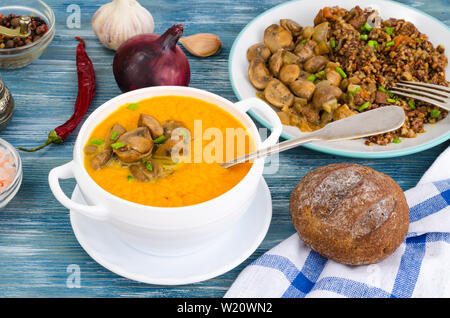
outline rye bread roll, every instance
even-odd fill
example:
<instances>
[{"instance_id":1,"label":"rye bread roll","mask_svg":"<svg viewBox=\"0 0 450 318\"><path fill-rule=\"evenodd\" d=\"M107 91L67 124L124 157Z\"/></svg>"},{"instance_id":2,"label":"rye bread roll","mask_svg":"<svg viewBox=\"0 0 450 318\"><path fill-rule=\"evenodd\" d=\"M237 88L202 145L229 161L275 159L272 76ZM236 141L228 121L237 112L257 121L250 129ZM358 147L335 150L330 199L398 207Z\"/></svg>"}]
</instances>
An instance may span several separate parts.
<instances>
[{"instance_id":1,"label":"rye bread roll","mask_svg":"<svg viewBox=\"0 0 450 318\"><path fill-rule=\"evenodd\" d=\"M407 233L409 224L409 208L402 190L392 178L371 168L355 164L331 164L317 169L307 174L293 190L290 200L290 211L293 224L300 237L311 249L328 258L340 263L352 265L359 265L376 263L384 259L393 253L403 241Z\"/></svg>"}]
</instances>

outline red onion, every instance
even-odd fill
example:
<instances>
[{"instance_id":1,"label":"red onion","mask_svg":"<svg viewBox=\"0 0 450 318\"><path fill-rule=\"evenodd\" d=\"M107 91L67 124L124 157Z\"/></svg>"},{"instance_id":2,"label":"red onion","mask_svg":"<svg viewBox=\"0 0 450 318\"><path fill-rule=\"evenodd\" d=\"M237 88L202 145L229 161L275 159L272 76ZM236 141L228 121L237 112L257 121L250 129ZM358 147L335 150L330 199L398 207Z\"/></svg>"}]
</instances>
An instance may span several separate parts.
<instances>
[{"instance_id":1,"label":"red onion","mask_svg":"<svg viewBox=\"0 0 450 318\"><path fill-rule=\"evenodd\" d=\"M173 85L180 86L188 86L190 81L190 67L186 56L177 43L183 32L183 24L171 26L163 35L149 34L136 35L125 42L119 47L114 57L113 70L116 81L120 89L124 92L146 87L153 86Z\"/></svg>"}]
</instances>

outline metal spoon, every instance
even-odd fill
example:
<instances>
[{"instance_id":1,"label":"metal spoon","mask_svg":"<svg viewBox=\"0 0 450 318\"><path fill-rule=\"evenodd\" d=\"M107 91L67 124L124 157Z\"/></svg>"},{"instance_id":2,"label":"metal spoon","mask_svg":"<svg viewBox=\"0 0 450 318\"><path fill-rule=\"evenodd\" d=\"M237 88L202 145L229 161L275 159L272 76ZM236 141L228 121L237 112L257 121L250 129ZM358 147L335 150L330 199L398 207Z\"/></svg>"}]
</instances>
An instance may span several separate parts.
<instances>
[{"instance_id":1,"label":"metal spoon","mask_svg":"<svg viewBox=\"0 0 450 318\"><path fill-rule=\"evenodd\" d=\"M314 140L324 140L329 141L359 138L384 133L395 130L401 127L405 120L405 114L403 108L396 106L385 106L348 117L328 124L324 127L320 129L301 137L285 141L270 147L262 149L257 151L221 164L222 167L227 168L250 160L259 158L290 149Z\"/></svg>"}]
</instances>

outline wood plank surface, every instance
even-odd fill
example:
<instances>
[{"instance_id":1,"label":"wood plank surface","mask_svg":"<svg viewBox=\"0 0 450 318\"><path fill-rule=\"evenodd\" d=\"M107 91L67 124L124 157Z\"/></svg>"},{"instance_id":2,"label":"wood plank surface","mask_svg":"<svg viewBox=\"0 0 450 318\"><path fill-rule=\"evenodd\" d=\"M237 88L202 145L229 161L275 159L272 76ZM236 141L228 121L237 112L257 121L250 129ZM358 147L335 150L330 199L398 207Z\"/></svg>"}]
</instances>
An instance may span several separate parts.
<instances>
[{"instance_id":1,"label":"wood plank surface","mask_svg":"<svg viewBox=\"0 0 450 318\"><path fill-rule=\"evenodd\" d=\"M264 176L271 190L273 202L273 219L267 236L255 253L241 265L225 274L201 283L172 287L142 284L121 277L105 269L88 256L78 243L70 225L68 211L56 201L50 191L47 179L50 170L71 160L73 147L78 129L61 145L52 145L37 153L22 153L24 179L21 189L13 201L0 212L0 297L222 297L242 269L253 260L295 232L289 218L289 198L292 190L300 179L308 172L323 165L341 162L353 162L369 166L394 178L404 190L413 187L439 154L450 145L448 141L427 151L399 158L376 160L350 159L323 154L300 147L280 155L280 169L277 174ZM106 101L120 94L112 73L113 52L106 49L98 42L91 28L90 19L103 1L86 0L78 2L82 10L81 29L69 29L66 24L67 8L73 1L46 0L55 12L57 24L55 38L41 58L27 68L11 71L1 70L1 75L16 100L16 109L14 117L8 128L0 133L0 137L6 139L15 146L33 147L45 141L48 133L69 118L72 112L77 90L75 59L76 35L86 40L87 50L95 66L97 81L97 93L89 113ZM223 41L223 49L219 55L206 59L201 59L189 56L192 73L191 86L211 91L233 101L237 101L228 79L228 57L233 41L242 28L257 15L281 2L277 0L201 0L185 1L141 0L140 3L151 11L155 20L155 33L161 33L175 23L184 23L186 35L203 32L217 33ZM448 0L435 0L425 1L403 0L402 2L424 11L450 26L450 8ZM70 264L79 265L81 272L81 288L68 288L66 282L69 275L67 269ZM73 180L63 182L63 189L70 195L75 185ZM7 1L0 1L3 6Z\"/></svg>"}]
</instances>

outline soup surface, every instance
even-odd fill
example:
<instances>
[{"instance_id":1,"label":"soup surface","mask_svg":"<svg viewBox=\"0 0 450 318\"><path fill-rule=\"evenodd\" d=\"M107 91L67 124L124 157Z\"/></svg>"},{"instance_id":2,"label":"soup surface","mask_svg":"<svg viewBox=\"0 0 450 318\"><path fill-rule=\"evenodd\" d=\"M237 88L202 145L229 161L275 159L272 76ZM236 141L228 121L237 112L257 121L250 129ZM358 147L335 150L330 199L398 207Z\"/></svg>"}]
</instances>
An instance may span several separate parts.
<instances>
[{"instance_id":1,"label":"soup surface","mask_svg":"<svg viewBox=\"0 0 450 318\"><path fill-rule=\"evenodd\" d=\"M254 143L246 129L239 120L216 105L194 98L179 96L163 96L148 99L135 103L121 106L94 129L85 147L85 167L88 173L99 186L110 193L123 199L140 204L158 207L177 207L193 205L210 200L228 191L243 179L251 167L252 163L243 163L227 169L221 167L220 163L255 150ZM164 131L159 133L146 124L146 118L162 126ZM177 152L182 156L174 158L166 148L173 144L178 144ZM173 123L180 123L176 125L179 131L176 138L171 130ZM142 143L134 145L135 140ZM144 139L150 135L150 141Z\"/></svg>"}]
</instances>

